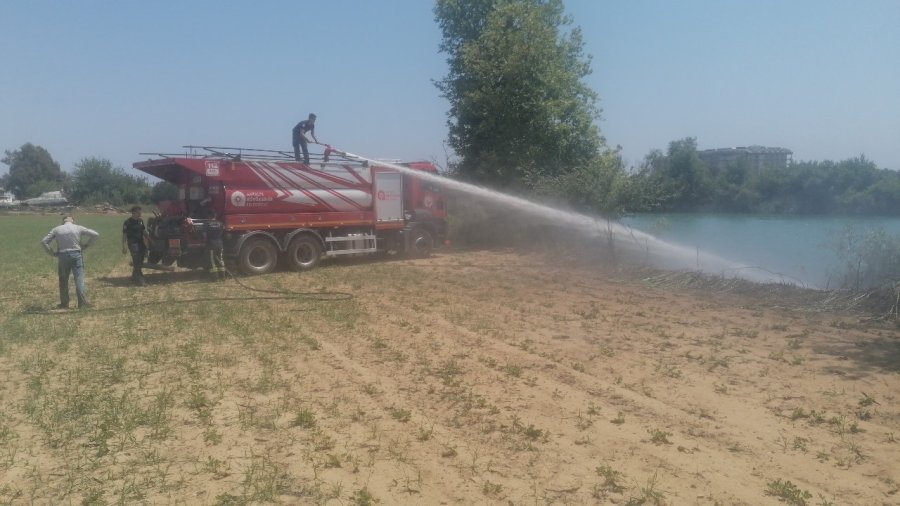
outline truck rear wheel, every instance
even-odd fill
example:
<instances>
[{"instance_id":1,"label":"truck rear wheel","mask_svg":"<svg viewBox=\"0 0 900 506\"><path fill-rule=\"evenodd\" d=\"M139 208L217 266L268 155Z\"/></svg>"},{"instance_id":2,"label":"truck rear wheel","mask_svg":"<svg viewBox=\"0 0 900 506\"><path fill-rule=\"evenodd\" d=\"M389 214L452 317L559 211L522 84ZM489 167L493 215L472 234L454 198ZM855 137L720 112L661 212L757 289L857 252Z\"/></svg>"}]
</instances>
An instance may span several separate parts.
<instances>
[{"instance_id":1,"label":"truck rear wheel","mask_svg":"<svg viewBox=\"0 0 900 506\"><path fill-rule=\"evenodd\" d=\"M317 266L321 258L322 248L320 241L311 235L305 234L301 234L291 240L288 250L288 260L290 265L294 270L299 271L311 270Z\"/></svg>"},{"instance_id":2,"label":"truck rear wheel","mask_svg":"<svg viewBox=\"0 0 900 506\"><path fill-rule=\"evenodd\" d=\"M409 244L407 252L407 256L414 258L425 258L430 256L434 246L434 240L431 232L424 228L417 228L413 230L409 239Z\"/></svg>"},{"instance_id":3,"label":"truck rear wheel","mask_svg":"<svg viewBox=\"0 0 900 506\"><path fill-rule=\"evenodd\" d=\"M247 240L242 246L239 255L239 263L241 270L244 274L250 275L265 274L273 271L277 264L277 250L274 244L270 240L262 238L255 238Z\"/></svg>"}]
</instances>

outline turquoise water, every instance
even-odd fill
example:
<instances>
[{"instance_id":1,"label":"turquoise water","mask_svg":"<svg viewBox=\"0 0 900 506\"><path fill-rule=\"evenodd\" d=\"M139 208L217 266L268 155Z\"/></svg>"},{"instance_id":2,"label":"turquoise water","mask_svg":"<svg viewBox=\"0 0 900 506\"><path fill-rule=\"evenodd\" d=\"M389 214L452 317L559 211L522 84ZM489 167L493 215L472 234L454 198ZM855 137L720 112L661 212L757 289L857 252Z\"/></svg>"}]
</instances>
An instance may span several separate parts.
<instances>
[{"instance_id":1,"label":"turquoise water","mask_svg":"<svg viewBox=\"0 0 900 506\"><path fill-rule=\"evenodd\" d=\"M798 217L743 215L654 214L632 216L620 220L623 224L653 235L666 241L720 256L754 270L768 271L783 276L786 282L796 282L816 288L834 288L836 275L840 268L837 255L828 246L834 235L849 226L859 229L875 229L880 227L892 235L900 236L900 218L892 217Z\"/></svg>"}]
</instances>

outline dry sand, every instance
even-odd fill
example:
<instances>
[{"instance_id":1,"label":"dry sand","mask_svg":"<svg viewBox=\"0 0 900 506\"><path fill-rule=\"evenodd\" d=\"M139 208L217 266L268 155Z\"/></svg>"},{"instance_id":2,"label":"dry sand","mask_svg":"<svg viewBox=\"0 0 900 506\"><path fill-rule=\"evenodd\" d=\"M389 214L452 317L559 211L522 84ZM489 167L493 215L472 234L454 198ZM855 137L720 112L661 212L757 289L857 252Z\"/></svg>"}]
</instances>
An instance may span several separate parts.
<instances>
[{"instance_id":1,"label":"dry sand","mask_svg":"<svg viewBox=\"0 0 900 506\"><path fill-rule=\"evenodd\" d=\"M268 373L284 388L222 389L211 418L222 441L211 443L185 402L178 402L172 435L161 444L160 455L183 481L166 493L155 489L145 502L210 504L247 494L248 469L261 475L273 469L280 477L277 501L287 504L484 504L849 505L900 504L900 330L895 321L868 319L864 315L818 310L806 301L764 289L742 294L720 288L692 288L563 260L503 251L442 253L428 259L333 265L299 276L283 272L285 289L330 282L329 289L353 291L358 319L296 311L290 300L252 307L277 317L314 346L284 346L271 373L242 351L238 330L231 345L203 345L204 353L234 355L202 372L208 383L258 385ZM157 371L141 381L171 381L178 371ZM246 420L270 414L266 424Z\"/></svg>"},{"instance_id":2,"label":"dry sand","mask_svg":"<svg viewBox=\"0 0 900 506\"><path fill-rule=\"evenodd\" d=\"M857 315L816 312L765 298L765 289L748 296L664 286L549 259L499 252L454 253L397 265L398 284L359 285L354 291L368 316L360 331L348 332L316 321L314 334L323 347L315 359L297 366L303 388L318 395L319 412L337 444L336 452L359 456L370 465L358 472L350 466L320 470L328 481L362 485L385 504L778 504L770 484L790 482L811 495L808 504L900 504L900 408L900 340L896 323L863 320ZM353 409L365 414L362 423L342 422Z\"/></svg>"}]
</instances>

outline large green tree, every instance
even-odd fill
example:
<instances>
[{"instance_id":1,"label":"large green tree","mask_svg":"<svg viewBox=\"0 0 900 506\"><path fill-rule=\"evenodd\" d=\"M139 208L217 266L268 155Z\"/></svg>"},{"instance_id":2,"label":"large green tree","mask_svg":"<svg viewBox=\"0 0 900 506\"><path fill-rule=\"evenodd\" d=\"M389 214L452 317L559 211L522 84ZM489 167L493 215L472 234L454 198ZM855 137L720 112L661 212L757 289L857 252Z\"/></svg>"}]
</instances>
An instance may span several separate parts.
<instances>
[{"instance_id":1,"label":"large green tree","mask_svg":"<svg viewBox=\"0 0 900 506\"><path fill-rule=\"evenodd\" d=\"M660 202L660 211L684 211L704 209L709 202L712 189L710 178L706 166L699 157L696 138L687 138L670 142L666 155L655 149L645 159L643 171L650 174L646 181L654 187L656 192L663 196Z\"/></svg>"},{"instance_id":2,"label":"large green tree","mask_svg":"<svg viewBox=\"0 0 900 506\"><path fill-rule=\"evenodd\" d=\"M109 160L105 159L92 157L83 159L77 163L67 193L70 200L80 204L90 204L100 202L108 202L114 205L119 205L148 202L151 188L144 179L126 174L121 168L115 168Z\"/></svg>"},{"instance_id":3,"label":"large green tree","mask_svg":"<svg viewBox=\"0 0 900 506\"><path fill-rule=\"evenodd\" d=\"M6 150L2 163L9 165L9 171L3 182L7 190L13 193L19 199L34 197L45 191L56 190L62 188L65 176L60 167L45 148L27 143L16 150Z\"/></svg>"},{"instance_id":4,"label":"large green tree","mask_svg":"<svg viewBox=\"0 0 900 506\"><path fill-rule=\"evenodd\" d=\"M149 196L150 202L157 203L167 201L177 200L178 196L178 187L175 185L166 181L159 181L152 186Z\"/></svg>"},{"instance_id":5,"label":"large green tree","mask_svg":"<svg viewBox=\"0 0 900 506\"><path fill-rule=\"evenodd\" d=\"M533 187L547 180L592 165L606 144L594 122L599 116L596 94L582 81L590 72L590 57L584 54L580 29L570 27L572 19L565 15L562 0L437 0L434 13L443 35L440 49L447 54L448 74L435 84L451 105L448 114L449 144L459 158L453 170L462 178L499 187Z\"/></svg>"}]
</instances>

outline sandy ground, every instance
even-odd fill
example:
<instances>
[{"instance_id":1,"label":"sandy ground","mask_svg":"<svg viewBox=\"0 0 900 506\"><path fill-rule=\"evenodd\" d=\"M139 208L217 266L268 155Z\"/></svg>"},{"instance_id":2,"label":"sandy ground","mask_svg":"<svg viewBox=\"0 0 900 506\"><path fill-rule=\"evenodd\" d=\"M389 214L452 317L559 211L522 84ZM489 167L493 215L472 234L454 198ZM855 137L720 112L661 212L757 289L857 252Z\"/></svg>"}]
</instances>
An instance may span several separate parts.
<instances>
[{"instance_id":1,"label":"sandy ground","mask_svg":"<svg viewBox=\"0 0 900 506\"><path fill-rule=\"evenodd\" d=\"M365 287L356 293L374 320L367 335L350 335L323 329L323 360L311 365L308 376L320 379L324 396L346 396L372 412L409 409L411 421L401 423L387 415L379 422L386 435L372 442L364 427L339 430L338 437L355 445L392 445L403 458L378 465L367 486L387 503L565 503L756 504L777 503L768 484L789 481L810 494L809 504L900 504L900 409L900 335L895 324L862 323L857 316L818 313L776 306L778 302L724 294L653 287L582 266L562 267L551 260L500 253L463 253L414 262L409 268L419 283ZM359 394L365 385L374 385L375 395ZM418 437L414 427L426 428L429 438Z\"/></svg>"},{"instance_id":2,"label":"sandy ground","mask_svg":"<svg viewBox=\"0 0 900 506\"><path fill-rule=\"evenodd\" d=\"M393 285L361 286L354 291L369 316L363 332L347 333L330 326L315 326L322 354L303 366L303 380L325 406L330 399L378 417L368 423L332 427L334 437L345 449L366 449L374 460L364 482L371 494L389 504L557 503L762 504L778 502L769 484L788 481L810 494L809 504L900 504L900 415L896 397L900 391L900 341L895 324L862 323L858 316L809 312L746 296L662 288L587 267L558 265L553 259L481 252L442 255L402 265L404 280ZM360 480L344 468L323 471Z\"/></svg>"},{"instance_id":3,"label":"sandy ground","mask_svg":"<svg viewBox=\"0 0 900 506\"><path fill-rule=\"evenodd\" d=\"M327 266L297 280L355 293L356 315L295 313L291 301L272 301L266 308L314 347L285 345L273 360L274 389L220 389L212 417L221 442L211 444L185 402L178 402L173 434L160 447L161 456L191 455L196 465L176 464L170 472L186 476L178 488L145 496L145 502L222 504L247 492L248 470L278 470L276 501L288 504L578 504L763 505L767 504L864 505L900 504L900 329L894 321L872 320L857 314L825 312L761 292L740 294L717 288L690 288L558 258L500 252L444 252L428 259ZM250 358L208 360L207 384L260 383L264 369ZM237 335L219 354L230 354L239 347ZM156 371L141 381L172 376L172 371ZM268 423L249 423L246 418L268 414Z\"/></svg>"}]
</instances>

